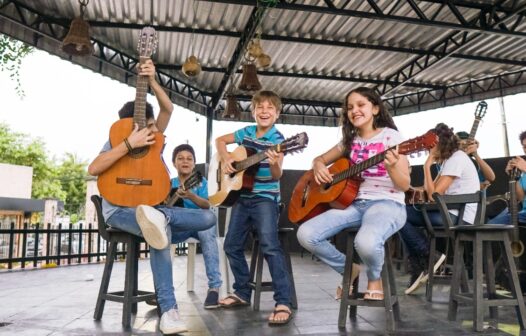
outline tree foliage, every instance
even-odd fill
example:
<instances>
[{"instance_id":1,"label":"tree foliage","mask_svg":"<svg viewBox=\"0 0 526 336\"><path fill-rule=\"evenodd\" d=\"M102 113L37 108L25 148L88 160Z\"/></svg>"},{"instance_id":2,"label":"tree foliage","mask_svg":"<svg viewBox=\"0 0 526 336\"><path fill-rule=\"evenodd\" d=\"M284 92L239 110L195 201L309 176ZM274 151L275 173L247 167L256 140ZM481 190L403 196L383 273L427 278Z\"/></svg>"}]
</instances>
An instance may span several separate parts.
<instances>
[{"instance_id":1,"label":"tree foliage","mask_svg":"<svg viewBox=\"0 0 526 336\"><path fill-rule=\"evenodd\" d=\"M20 81L20 70L22 59L29 54L33 52L34 48L20 41L11 38L0 33L0 71L6 71L9 73L9 77L14 81L16 85L15 90L19 97L24 98L25 94Z\"/></svg>"},{"instance_id":2,"label":"tree foliage","mask_svg":"<svg viewBox=\"0 0 526 336\"><path fill-rule=\"evenodd\" d=\"M78 214L82 219L85 199L86 187L86 183L85 178L87 175L86 167L87 163L79 160L75 154L67 153L61 161L57 164L55 158L49 158L45 148L45 143L40 139L32 139L22 133L18 133L11 130L7 124L0 123L0 162L19 165L30 166L33 168L32 198L57 198L64 201L66 211L70 214Z\"/></svg>"}]
</instances>

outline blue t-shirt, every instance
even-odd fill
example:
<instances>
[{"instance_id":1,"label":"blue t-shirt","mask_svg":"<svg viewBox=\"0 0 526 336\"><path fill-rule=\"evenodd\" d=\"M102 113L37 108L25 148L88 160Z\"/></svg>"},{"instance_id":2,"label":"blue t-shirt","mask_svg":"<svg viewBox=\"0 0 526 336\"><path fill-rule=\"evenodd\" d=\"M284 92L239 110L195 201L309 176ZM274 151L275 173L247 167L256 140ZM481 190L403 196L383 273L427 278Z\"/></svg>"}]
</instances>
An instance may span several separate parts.
<instances>
[{"instance_id":1,"label":"blue t-shirt","mask_svg":"<svg viewBox=\"0 0 526 336\"><path fill-rule=\"evenodd\" d=\"M517 182L524 191L526 191L526 173L522 173L520 178L518 182ZM522 209L518 212L522 213L526 213L526 197L525 197L522 202Z\"/></svg>"},{"instance_id":2,"label":"blue t-shirt","mask_svg":"<svg viewBox=\"0 0 526 336\"><path fill-rule=\"evenodd\" d=\"M284 136L273 126L262 136L258 138L256 137L257 128L254 124L250 126L247 126L234 132L235 142L240 145L258 152L264 151L274 145L279 144L284 141ZM280 187L279 180L272 179L268 158L259 163L259 168L256 173L253 189L249 192L242 192L240 197L250 198L259 197L265 197L280 202Z\"/></svg>"},{"instance_id":3,"label":"blue t-shirt","mask_svg":"<svg viewBox=\"0 0 526 336\"><path fill-rule=\"evenodd\" d=\"M193 188L191 188L191 191L198 196L205 199L208 199L208 189L207 182L206 178L203 177L201 183ZM201 208L194 203L194 202L189 199L183 199L184 208L200 209ZM172 188L176 188L180 186L180 181L178 177L171 179L171 186Z\"/></svg>"}]
</instances>

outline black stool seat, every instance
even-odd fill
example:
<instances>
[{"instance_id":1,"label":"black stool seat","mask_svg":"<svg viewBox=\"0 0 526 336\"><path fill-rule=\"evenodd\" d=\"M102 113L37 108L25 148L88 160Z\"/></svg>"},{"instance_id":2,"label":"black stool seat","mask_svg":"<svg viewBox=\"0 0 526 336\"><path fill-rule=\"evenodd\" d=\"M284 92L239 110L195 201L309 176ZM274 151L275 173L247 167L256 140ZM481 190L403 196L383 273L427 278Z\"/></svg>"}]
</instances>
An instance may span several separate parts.
<instances>
[{"instance_id":1,"label":"black stool seat","mask_svg":"<svg viewBox=\"0 0 526 336\"><path fill-rule=\"evenodd\" d=\"M94 194L91 199L95 206L98 220L98 229L99 233L109 244L107 251L106 260L94 314L94 320L100 320L102 317L106 301L113 301L123 303L122 324L125 328L131 327L131 314L137 312L137 303L144 301L156 299L156 292L138 290L138 263L140 248L140 243L145 242L143 238L117 229L107 227L102 212L101 198ZM114 262L116 258L118 243L124 243L126 247L126 263L124 289L122 291L108 292L108 289Z\"/></svg>"},{"instance_id":2,"label":"black stool seat","mask_svg":"<svg viewBox=\"0 0 526 336\"><path fill-rule=\"evenodd\" d=\"M507 230L511 230L515 227L511 225L497 224L486 224L482 225L461 225L451 228L452 231L462 232L467 231L496 231Z\"/></svg>"},{"instance_id":3,"label":"black stool seat","mask_svg":"<svg viewBox=\"0 0 526 336\"><path fill-rule=\"evenodd\" d=\"M345 328L347 312L347 308L350 307L349 316L351 320L355 319L358 306L375 307L383 307L385 311L388 332L395 330L395 322L400 320L400 312L398 299L396 293L396 288L391 258L390 246L389 241L385 241L384 248L385 254L383 268L381 274L384 296L384 300L363 300L364 293L358 293L358 284L359 278L358 276L353 284L353 293L349 292L353 261L354 247L354 239L360 228L350 228L343 231L348 234L346 256L342 288L342 296L340 306L338 324L339 328Z\"/></svg>"},{"instance_id":4,"label":"black stool seat","mask_svg":"<svg viewBox=\"0 0 526 336\"><path fill-rule=\"evenodd\" d=\"M250 277L249 286L254 292L253 309L258 312L260 305L261 292L269 291L273 291L272 281L262 281L263 265L264 256L259 244L259 240L255 231L252 231L253 242L250 269ZM289 273L291 281L291 305L293 309L297 309L298 306L291 260L289 252L289 239L288 234L295 232L293 227L280 227L278 230L278 235L283 251L286 262L287 269Z\"/></svg>"}]
</instances>

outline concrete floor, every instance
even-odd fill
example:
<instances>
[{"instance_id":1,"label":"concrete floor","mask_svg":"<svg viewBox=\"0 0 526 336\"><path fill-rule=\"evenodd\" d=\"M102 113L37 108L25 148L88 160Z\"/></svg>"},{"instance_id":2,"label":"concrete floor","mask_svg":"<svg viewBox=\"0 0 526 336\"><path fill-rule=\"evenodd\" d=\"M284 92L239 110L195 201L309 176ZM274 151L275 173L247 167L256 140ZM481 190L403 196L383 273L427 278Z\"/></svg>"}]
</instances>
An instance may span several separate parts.
<instances>
[{"instance_id":1,"label":"concrete floor","mask_svg":"<svg viewBox=\"0 0 526 336\"><path fill-rule=\"evenodd\" d=\"M139 302L137 315L132 319L132 330L124 330L121 325L122 304L107 302L102 321L93 321L93 313L104 264L64 266L58 268L5 272L0 273L0 335L158 335L158 317L154 307ZM321 262L312 260L308 254L302 258L298 253L292 256L299 307L292 322L282 327L269 327L266 322L273 306L272 293L262 293L261 311L256 312L250 307L227 310L223 309L205 310L202 305L206 295L206 279L202 257L197 256L195 292L186 292L186 257L175 257L174 272L176 295L181 314L191 330L183 335L362 335L384 335L385 323L384 311L380 308L360 308L355 323L347 322L347 330L339 330L337 325L339 302L334 299L335 290L341 280L339 275ZM397 281L401 307L402 319L393 335L475 335L471 328L472 307L461 307L458 322L447 322L447 306L449 287L436 287L434 303L426 303L424 296L424 287L418 290L417 295L405 296L403 290L408 277L397 272ZM482 335L519 335L519 330L513 309L502 307L499 311L500 320L499 329L487 329ZM148 260L140 260L139 289L152 290L153 284ZM114 267L110 290L120 290L124 277L124 263L118 262ZM365 285L365 277L361 278L360 289Z\"/></svg>"}]
</instances>

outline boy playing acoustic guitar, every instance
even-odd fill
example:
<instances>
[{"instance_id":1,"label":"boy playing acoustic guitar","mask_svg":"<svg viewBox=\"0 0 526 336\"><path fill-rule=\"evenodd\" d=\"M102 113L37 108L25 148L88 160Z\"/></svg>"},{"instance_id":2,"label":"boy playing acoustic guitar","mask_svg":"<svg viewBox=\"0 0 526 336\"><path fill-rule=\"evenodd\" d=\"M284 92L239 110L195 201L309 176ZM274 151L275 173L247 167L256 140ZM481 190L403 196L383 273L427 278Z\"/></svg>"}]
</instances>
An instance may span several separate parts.
<instances>
[{"instance_id":1,"label":"boy playing acoustic guitar","mask_svg":"<svg viewBox=\"0 0 526 336\"><path fill-rule=\"evenodd\" d=\"M114 205L103 198L102 206L103 215L106 222L110 227L116 228L138 236L143 236L150 247L150 259L157 299L162 314L159 328L165 335L187 331L185 323L180 319L175 298L172 275L172 263L170 254L169 241L171 237L171 231L205 230L213 226L216 222L215 216L211 211L199 209L189 209L173 207L159 207L155 208L141 204L137 208ZM147 76L149 85L155 94L161 110L156 121L154 117L152 106L147 103L146 108L147 127L139 129L137 123L127 138L112 147L109 141L105 144L100 153L88 167L88 174L98 176L106 171L134 149L155 144L155 133L165 131L171 116L173 106L169 98L155 79L155 67L150 59L139 65L139 76ZM120 119L133 117L134 111L134 101L125 104L119 112Z\"/></svg>"},{"instance_id":2,"label":"boy playing acoustic guitar","mask_svg":"<svg viewBox=\"0 0 526 336\"><path fill-rule=\"evenodd\" d=\"M256 125L247 126L232 133L224 135L216 139L216 146L226 173L232 173L236 172L233 166L234 160L227 150L227 145L235 143L242 145L257 152L266 151L267 159L261 162L255 176L254 188L250 191L242 191L240 196L233 206L228 230L224 244L224 249L229 261L235 280L233 286L235 293L220 300L220 306L224 308L250 305L251 291L249 284L249 269L245 258L244 249L247 237L253 226L257 233L261 248L268 265L273 284L275 305L274 311L269 317L269 325L282 325L287 323L292 319L291 302L291 281L286 265L284 254L278 238L278 225L280 194L280 187L279 180L282 174L283 153L278 153L274 150L267 148L282 142L284 138L274 125L281 110L281 100L273 91L260 91L253 96L251 106Z\"/></svg>"}]
</instances>

